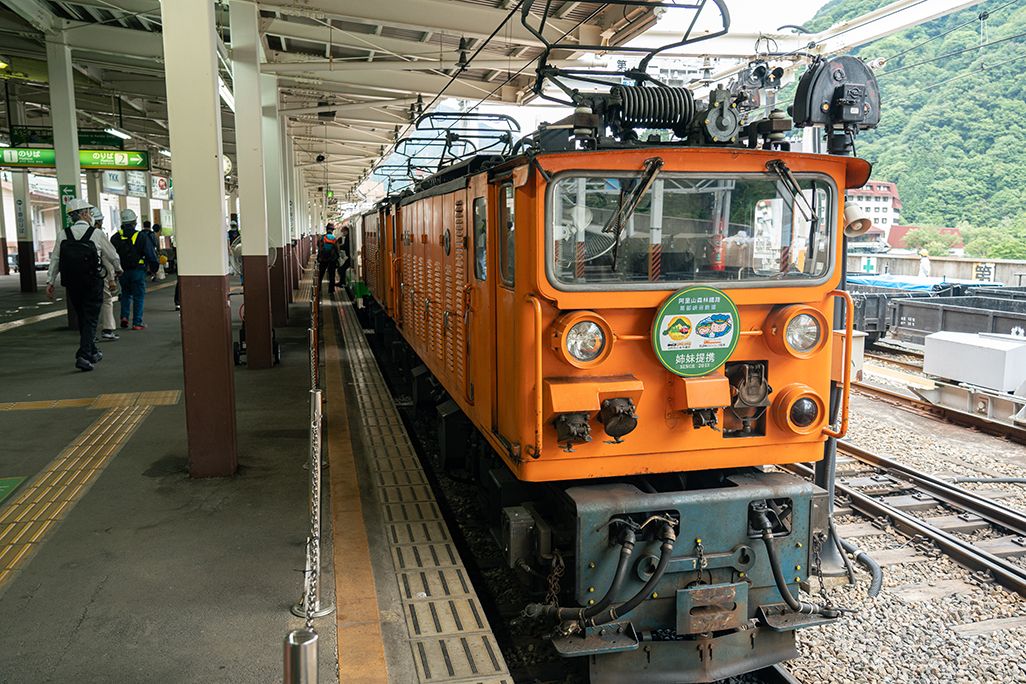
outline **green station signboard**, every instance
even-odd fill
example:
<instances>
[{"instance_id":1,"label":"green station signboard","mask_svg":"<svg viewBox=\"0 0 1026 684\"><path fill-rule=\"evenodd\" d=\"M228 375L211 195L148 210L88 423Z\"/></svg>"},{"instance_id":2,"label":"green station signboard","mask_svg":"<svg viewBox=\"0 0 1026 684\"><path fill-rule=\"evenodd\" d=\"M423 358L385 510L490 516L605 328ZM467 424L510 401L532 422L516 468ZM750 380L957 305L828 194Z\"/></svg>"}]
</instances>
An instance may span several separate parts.
<instances>
[{"instance_id":1,"label":"green station signboard","mask_svg":"<svg viewBox=\"0 0 1026 684\"><path fill-rule=\"evenodd\" d=\"M84 170L148 170L150 165L148 151L97 150L79 150L80 167ZM1 148L0 153L0 166L22 168L56 168L56 151L51 148Z\"/></svg>"}]
</instances>

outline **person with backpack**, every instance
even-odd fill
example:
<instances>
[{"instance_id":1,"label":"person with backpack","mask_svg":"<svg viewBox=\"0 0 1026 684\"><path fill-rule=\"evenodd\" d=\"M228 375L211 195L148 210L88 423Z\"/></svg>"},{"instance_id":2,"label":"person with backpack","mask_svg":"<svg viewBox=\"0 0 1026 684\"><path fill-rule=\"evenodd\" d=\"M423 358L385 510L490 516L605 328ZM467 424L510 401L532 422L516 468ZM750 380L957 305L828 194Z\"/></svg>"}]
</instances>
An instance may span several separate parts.
<instances>
[{"instance_id":1,"label":"person with backpack","mask_svg":"<svg viewBox=\"0 0 1026 684\"><path fill-rule=\"evenodd\" d=\"M140 331L146 328L143 319L147 272L157 269L158 261L151 241L136 230L137 216L133 210L127 209L121 212L121 229L112 236L113 245L118 255L123 272L120 278L121 290L121 328L128 328L130 314L132 330Z\"/></svg>"},{"instance_id":2,"label":"person with backpack","mask_svg":"<svg viewBox=\"0 0 1026 684\"><path fill-rule=\"evenodd\" d=\"M341 287L346 287L346 274L350 266L351 261L350 256L350 246L349 227L344 223L341 228L341 238L339 242L339 254L338 258L339 262L338 268L339 272L338 286Z\"/></svg>"},{"instance_id":3,"label":"person with backpack","mask_svg":"<svg viewBox=\"0 0 1026 684\"><path fill-rule=\"evenodd\" d=\"M339 258L339 244L338 239L334 234L334 226L331 222L326 225L326 233L318 240L318 254L317 258L319 267L317 284L319 288L326 272L328 276L328 293L334 293L336 281L336 270Z\"/></svg>"},{"instance_id":4,"label":"person with backpack","mask_svg":"<svg viewBox=\"0 0 1026 684\"><path fill-rule=\"evenodd\" d=\"M73 224L58 235L51 257L47 280L47 294L52 300L58 276L77 318L80 336L79 345L75 358L75 367L82 371L91 371L102 358L102 353L96 348L95 337L98 320L103 301L103 289L108 277L103 262L113 263L118 260L118 255L105 235L93 226L92 206L86 199L73 198L66 203L66 210Z\"/></svg>"}]
</instances>

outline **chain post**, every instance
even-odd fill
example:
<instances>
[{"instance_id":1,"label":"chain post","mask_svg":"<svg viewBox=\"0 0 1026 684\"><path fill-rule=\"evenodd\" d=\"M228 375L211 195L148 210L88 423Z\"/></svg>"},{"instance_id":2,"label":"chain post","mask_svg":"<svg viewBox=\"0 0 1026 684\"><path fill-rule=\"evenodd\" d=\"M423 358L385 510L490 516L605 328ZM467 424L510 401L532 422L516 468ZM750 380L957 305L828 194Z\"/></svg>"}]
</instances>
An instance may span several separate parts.
<instances>
[{"instance_id":1,"label":"chain post","mask_svg":"<svg viewBox=\"0 0 1026 684\"><path fill-rule=\"evenodd\" d=\"M308 466L310 489L309 505L310 527L307 543L307 560L303 595L300 601L291 608L294 615L306 618L306 629L312 629L312 619L333 613L335 609L332 604L321 601L319 584L321 563L321 458L321 440L322 424L321 393L320 389L311 389L310 441L309 458Z\"/></svg>"},{"instance_id":2,"label":"chain post","mask_svg":"<svg viewBox=\"0 0 1026 684\"><path fill-rule=\"evenodd\" d=\"M318 634L308 626L304 629L297 629L288 633L284 641L284 684L316 684L318 680Z\"/></svg>"}]
</instances>

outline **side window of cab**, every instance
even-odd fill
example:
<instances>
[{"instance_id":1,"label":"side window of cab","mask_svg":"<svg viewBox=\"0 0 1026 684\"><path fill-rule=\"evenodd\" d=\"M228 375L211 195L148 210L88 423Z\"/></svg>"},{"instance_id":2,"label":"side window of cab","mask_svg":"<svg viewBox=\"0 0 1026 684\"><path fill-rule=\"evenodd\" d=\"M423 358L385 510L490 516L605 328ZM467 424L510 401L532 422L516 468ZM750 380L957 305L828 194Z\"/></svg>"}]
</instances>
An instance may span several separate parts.
<instances>
[{"instance_id":1,"label":"side window of cab","mask_svg":"<svg viewBox=\"0 0 1026 684\"><path fill-rule=\"evenodd\" d=\"M515 283L514 275L515 269L515 252L514 248L515 224L514 189L512 183L504 183L499 190L499 205L498 209L499 227L497 235L499 253L500 279L502 284L512 288Z\"/></svg>"},{"instance_id":2,"label":"side window of cab","mask_svg":"<svg viewBox=\"0 0 1026 684\"><path fill-rule=\"evenodd\" d=\"M479 280L483 281L487 280L487 206L485 197L476 197L473 204L474 262L475 277Z\"/></svg>"}]
</instances>

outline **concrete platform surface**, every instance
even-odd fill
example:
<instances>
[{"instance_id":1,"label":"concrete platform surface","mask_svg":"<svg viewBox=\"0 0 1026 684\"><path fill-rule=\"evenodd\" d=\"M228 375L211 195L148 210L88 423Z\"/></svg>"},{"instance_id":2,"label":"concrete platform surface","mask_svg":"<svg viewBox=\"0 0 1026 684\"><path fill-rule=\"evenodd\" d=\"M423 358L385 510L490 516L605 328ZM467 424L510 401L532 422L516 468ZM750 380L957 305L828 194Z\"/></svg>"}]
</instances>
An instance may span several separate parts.
<instances>
[{"instance_id":1,"label":"concrete platform surface","mask_svg":"<svg viewBox=\"0 0 1026 684\"><path fill-rule=\"evenodd\" d=\"M300 595L308 518L306 501L309 406L306 327L301 306L292 307L294 325L277 333L283 351L283 366L259 372L240 367L235 374L240 470L232 479L192 480L187 476L179 317L172 309L172 287L165 287L147 297L146 331L121 330L121 340L100 345L106 356L93 373L79 373L72 368L77 338L59 317L0 331L0 478L25 477L23 485L0 504L0 682L266 682L282 680L282 640L289 629L302 625L288 610ZM321 682L337 681L335 620L323 617L314 624L320 634ZM1 287L0 307L39 299ZM324 587L333 601L330 535L326 535Z\"/></svg>"}]
</instances>

